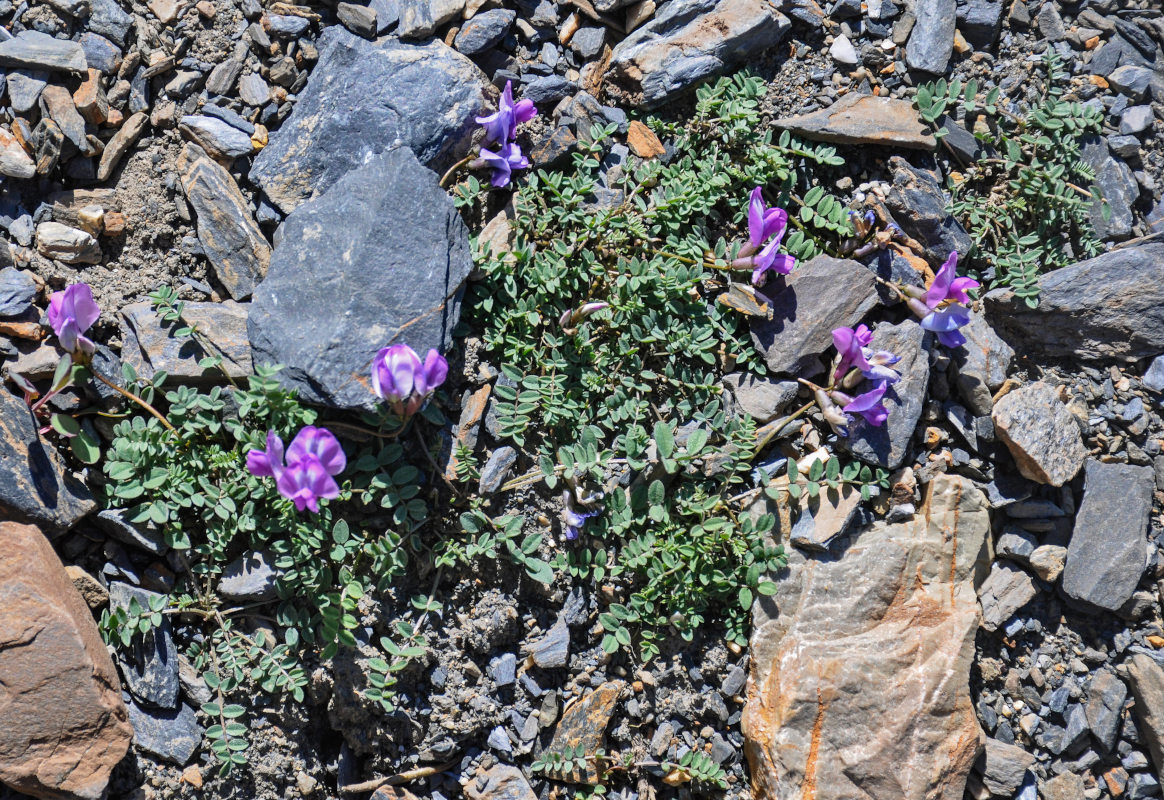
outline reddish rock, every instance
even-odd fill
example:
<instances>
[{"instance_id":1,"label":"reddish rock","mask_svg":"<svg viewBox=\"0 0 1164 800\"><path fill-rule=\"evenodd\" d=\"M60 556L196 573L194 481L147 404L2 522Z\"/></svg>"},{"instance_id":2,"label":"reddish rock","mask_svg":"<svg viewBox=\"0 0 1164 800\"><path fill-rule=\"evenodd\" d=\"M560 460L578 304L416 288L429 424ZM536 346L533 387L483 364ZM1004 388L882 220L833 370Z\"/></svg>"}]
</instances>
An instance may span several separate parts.
<instances>
[{"instance_id":1,"label":"reddish rock","mask_svg":"<svg viewBox=\"0 0 1164 800\"><path fill-rule=\"evenodd\" d=\"M787 129L807 139L839 144L871 144L913 149L936 150L936 140L921 122L911 103L903 100L851 93L841 98L828 108L807 114L778 120L773 124L778 128Z\"/></svg>"},{"instance_id":2,"label":"reddish rock","mask_svg":"<svg viewBox=\"0 0 1164 800\"><path fill-rule=\"evenodd\" d=\"M625 685L625 681L609 681L601 685L591 693L571 701L565 708L547 751L560 753L570 748L582 747L586 756L593 756L603 747L606 729L611 719L615 706ZM600 779L592 764L583 775L578 771L556 775L559 779L579 783L597 784Z\"/></svg>"},{"instance_id":3,"label":"reddish rock","mask_svg":"<svg viewBox=\"0 0 1164 800\"><path fill-rule=\"evenodd\" d=\"M21 792L40 798L81 798L95 800L104 794L111 772L128 750L132 734L115 669L88 608L46 538L35 527L8 522L0 523L0 621L0 720L0 781Z\"/></svg>"}]
</instances>

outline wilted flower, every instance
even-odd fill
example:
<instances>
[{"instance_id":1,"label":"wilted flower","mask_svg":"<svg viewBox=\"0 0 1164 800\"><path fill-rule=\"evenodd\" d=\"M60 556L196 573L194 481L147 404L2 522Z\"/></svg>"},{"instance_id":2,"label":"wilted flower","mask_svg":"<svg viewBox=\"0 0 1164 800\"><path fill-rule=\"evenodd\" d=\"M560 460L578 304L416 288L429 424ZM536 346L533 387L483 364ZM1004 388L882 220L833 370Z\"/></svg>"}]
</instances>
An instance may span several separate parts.
<instances>
[{"instance_id":1,"label":"wilted flower","mask_svg":"<svg viewBox=\"0 0 1164 800\"><path fill-rule=\"evenodd\" d=\"M586 521L599 515L602 511L601 506L590 511L579 511L575 508L573 493L567 489L563 494L563 510L560 517L564 527L565 538L571 541L576 540L581 533ZM600 493L596 498L601 499Z\"/></svg>"},{"instance_id":2,"label":"wilted flower","mask_svg":"<svg viewBox=\"0 0 1164 800\"><path fill-rule=\"evenodd\" d=\"M738 268L753 267L752 284L759 287L766 273L770 271L785 275L790 273L796 262L792 256L777 253L787 227L787 213L781 208L765 208L759 186L750 193L748 213L749 241L741 247L732 266Z\"/></svg>"},{"instance_id":3,"label":"wilted flower","mask_svg":"<svg viewBox=\"0 0 1164 800\"><path fill-rule=\"evenodd\" d=\"M842 411L848 414L860 414L870 424L874 426L882 426L888 417L888 411L882 402L889 384L885 381L878 381L874 388L853 398L839 391L832 392L832 396L837 402L842 403Z\"/></svg>"},{"instance_id":4,"label":"wilted flower","mask_svg":"<svg viewBox=\"0 0 1164 800\"><path fill-rule=\"evenodd\" d=\"M855 330L847 327L834 329L832 333L834 342L840 357L834 376L834 383L840 384L852 368L857 368L863 377L870 380L882 380L892 383L900 379L900 374L890 367L899 361L900 357L888 351L872 352L867 346L872 342L873 334L865 325L859 325Z\"/></svg>"},{"instance_id":5,"label":"wilted flower","mask_svg":"<svg viewBox=\"0 0 1164 800\"><path fill-rule=\"evenodd\" d=\"M506 144L516 135L516 126L533 118L538 113L532 101L524 99L515 103L513 99L512 83L508 80L499 100L498 110L493 114L476 118L476 121L484 127L486 132L486 143Z\"/></svg>"},{"instance_id":6,"label":"wilted flower","mask_svg":"<svg viewBox=\"0 0 1164 800\"><path fill-rule=\"evenodd\" d=\"M371 375L373 389L377 396L393 405L394 410L401 416L410 416L418 411L430 395L447 378L448 368L447 360L434 349L429 350L423 363L417 353L407 344L399 343L381 349L374 358Z\"/></svg>"},{"instance_id":7,"label":"wilted flower","mask_svg":"<svg viewBox=\"0 0 1164 800\"><path fill-rule=\"evenodd\" d=\"M573 335L576 331L576 326L583 320L595 313L609 307L609 304L604 302L591 302L574 309L570 309L563 313L559 319L559 324L563 331L569 335Z\"/></svg>"},{"instance_id":8,"label":"wilted flower","mask_svg":"<svg viewBox=\"0 0 1164 800\"><path fill-rule=\"evenodd\" d=\"M469 164L474 169L488 167L492 169L491 183L495 187L501 188L509 184L513 169L528 169L531 163L522 153L519 146L514 142L510 142L501 146L497 153L482 147L478 157Z\"/></svg>"},{"instance_id":9,"label":"wilted flower","mask_svg":"<svg viewBox=\"0 0 1164 800\"><path fill-rule=\"evenodd\" d=\"M286 452L286 465L284 461L284 444L272 429L267 434L267 450L252 450L247 453L247 468L252 474L262 477L274 477L279 494L293 503L300 512L306 508L317 513L319 499L333 499L339 496L339 489L333 477L346 469L346 457L338 441L328 430L311 426L307 426L300 430Z\"/></svg>"},{"instance_id":10,"label":"wilted flower","mask_svg":"<svg viewBox=\"0 0 1164 800\"><path fill-rule=\"evenodd\" d=\"M48 312L48 320L62 347L71 354L83 353L91 356L95 351L95 344L83 335L99 319L100 311L94 299L90 285L79 282L68 287L63 291L54 293L51 297Z\"/></svg>"},{"instance_id":11,"label":"wilted flower","mask_svg":"<svg viewBox=\"0 0 1164 800\"><path fill-rule=\"evenodd\" d=\"M947 347L954 348L962 346L966 340L959 330L970 322L970 313L966 305L971 301L965 291L980 286L979 282L969 277L956 277L957 252L952 252L935 276L934 280L922 299L910 297L907 302L914 313L921 318L921 327L935 333L941 343Z\"/></svg>"}]
</instances>

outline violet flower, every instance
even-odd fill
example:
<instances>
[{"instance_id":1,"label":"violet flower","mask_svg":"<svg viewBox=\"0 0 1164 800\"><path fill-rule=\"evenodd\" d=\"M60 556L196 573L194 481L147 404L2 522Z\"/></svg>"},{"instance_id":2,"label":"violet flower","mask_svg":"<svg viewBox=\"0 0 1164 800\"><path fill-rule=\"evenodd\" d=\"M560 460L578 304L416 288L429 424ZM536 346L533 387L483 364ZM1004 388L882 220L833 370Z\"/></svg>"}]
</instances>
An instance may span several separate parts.
<instances>
[{"instance_id":1,"label":"violet flower","mask_svg":"<svg viewBox=\"0 0 1164 800\"><path fill-rule=\"evenodd\" d=\"M524 99L515 103L513 99L512 83L508 80L499 100L498 110L491 115L476 117L476 121L484 127L486 134L485 143L506 144L515 136L517 125L533 118L538 113L532 101Z\"/></svg>"},{"instance_id":2,"label":"violet flower","mask_svg":"<svg viewBox=\"0 0 1164 800\"><path fill-rule=\"evenodd\" d=\"M771 271L783 275L789 274L797 261L791 256L777 252L787 228L787 212L779 208L765 208L759 187L755 187L750 195L748 210L749 241L740 248L731 266L738 268L753 267L752 283L755 287L761 285L767 272Z\"/></svg>"},{"instance_id":3,"label":"violet flower","mask_svg":"<svg viewBox=\"0 0 1164 800\"><path fill-rule=\"evenodd\" d=\"M900 379L900 374L890 367L899 361L900 357L889 351L872 352L867 346L872 342L873 334L865 325L859 325L856 329L846 328L834 329L832 333L834 342L840 357L834 376L834 383L841 384L852 368L856 367L864 378L874 381L882 380L892 384Z\"/></svg>"},{"instance_id":4,"label":"violet flower","mask_svg":"<svg viewBox=\"0 0 1164 800\"><path fill-rule=\"evenodd\" d=\"M969 277L956 277L957 252L952 252L935 276L934 280L922 299L910 297L907 301L911 310L921 318L921 327L935 333L944 346L954 348L962 346L966 340L959 330L970 322L970 313L967 305L970 301L966 290L979 287L979 282Z\"/></svg>"},{"instance_id":5,"label":"violet flower","mask_svg":"<svg viewBox=\"0 0 1164 800\"><path fill-rule=\"evenodd\" d=\"M601 506L592 511L578 511L574 506L572 493L569 489L563 492L563 510L560 517L564 527L564 533L566 540L573 541L578 539L586 522L590 519L599 515L602 511ZM600 499L602 495L596 495Z\"/></svg>"},{"instance_id":6,"label":"violet flower","mask_svg":"<svg viewBox=\"0 0 1164 800\"><path fill-rule=\"evenodd\" d=\"M415 351L408 344L399 343L380 349L373 361L371 376L373 388L376 395L392 405L397 414L406 417L416 413L435 389L445 381L448 371L448 361L434 349L429 350L423 363Z\"/></svg>"},{"instance_id":7,"label":"violet flower","mask_svg":"<svg viewBox=\"0 0 1164 800\"><path fill-rule=\"evenodd\" d=\"M491 184L497 188L502 188L510 183L512 171L516 169L526 169L530 167L530 162L522 153L519 147L514 141L501 146L499 152L494 152L485 148L480 149L479 158L473 160L469 166L474 169L488 167L492 169Z\"/></svg>"},{"instance_id":8,"label":"violet flower","mask_svg":"<svg viewBox=\"0 0 1164 800\"><path fill-rule=\"evenodd\" d=\"M259 477L274 477L279 494L294 503L298 511L309 510L318 514L320 499L334 499L339 496L339 488L333 476L340 474L346 467L346 456L335 436L325 429L307 426L300 430L286 451L287 462L284 464L284 444L272 429L267 434L267 450L250 450L246 457L248 471Z\"/></svg>"},{"instance_id":9,"label":"violet flower","mask_svg":"<svg viewBox=\"0 0 1164 800\"><path fill-rule=\"evenodd\" d=\"M873 389L852 398L841 392L833 391L832 396L837 402L843 403L842 410L845 414L860 414L870 424L874 426L881 426L888 419L888 411L882 402L889 384L885 381L878 381Z\"/></svg>"},{"instance_id":10,"label":"violet flower","mask_svg":"<svg viewBox=\"0 0 1164 800\"><path fill-rule=\"evenodd\" d=\"M95 351L95 344L83 334L96 322L100 315L100 311L93 297L91 287L83 282L69 286L61 292L55 292L51 297L47 315L50 325L57 336L62 347L71 354L83 353L91 356Z\"/></svg>"}]
</instances>

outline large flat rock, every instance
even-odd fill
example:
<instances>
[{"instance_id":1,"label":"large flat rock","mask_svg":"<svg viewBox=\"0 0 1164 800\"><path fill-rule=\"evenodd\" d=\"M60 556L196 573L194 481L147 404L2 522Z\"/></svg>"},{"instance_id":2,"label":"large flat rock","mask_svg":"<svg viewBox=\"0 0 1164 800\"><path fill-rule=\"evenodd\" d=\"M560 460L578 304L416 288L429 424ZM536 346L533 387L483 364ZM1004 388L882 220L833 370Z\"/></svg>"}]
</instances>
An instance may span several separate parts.
<instances>
[{"instance_id":1,"label":"large flat rock","mask_svg":"<svg viewBox=\"0 0 1164 800\"><path fill-rule=\"evenodd\" d=\"M936 140L922 123L911 103L898 99L851 93L840 98L828 108L809 113L777 120L773 123L775 127L785 129L810 140L841 144L870 144L911 149L936 150Z\"/></svg>"},{"instance_id":2,"label":"large flat rock","mask_svg":"<svg viewBox=\"0 0 1164 800\"><path fill-rule=\"evenodd\" d=\"M467 232L448 195L438 186L436 174L421 166L410 150L401 148L372 158L366 165L345 175L326 195L303 205L286 219L280 243L274 249L267 279L256 289L247 324L255 363L285 365L279 377L309 402L344 408L371 408L377 401L370 384L369 369L377 350L395 342L405 342L422 355L430 348L445 349L460 313L461 287L473 265Z\"/></svg>"},{"instance_id":3,"label":"large flat rock","mask_svg":"<svg viewBox=\"0 0 1164 800\"><path fill-rule=\"evenodd\" d=\"M486 95L487 81L476 65L437 40L424 44L405 44L390 36L371 42L333 25L322 34L318 42L319 60L291 115L254 160L249 177L279 209L288 214L309 198L324 193L346 173L369 160L371 156L403 145L412 149L423 163L439 167L461 155L475 126L474 117L493 105Z\"/></svg>"},{"instance_id":4,"label":"large flat rock","mask_svg":"<svg viewBox=\"0 0 1164 800\"><path fill-rule=\"evenodd\" d=\"M755 796L773 800L850 800L875 796L900 800L962 800L966 777L984 744L969 694L969 674L979 616L975 587L989 567L985 543L990 530L986 497L966 479L942 474L928 486L923 506L912 520L895 524L877 523L839 543L833 553L808 556L794 549L789 552L789 567L776 595L755 605L750 678L743 725Z\"/></svg>"},{"instance_id":5,"label":"large flat rock","mask_svg":"<svg viewBox=\"0 0 1164 800\"><path fill-rule=\"evenodd\" d=\"M791 22L770 3L763 0L672 0L648 23L627 37L614 48L609 73L609 89L619 100L632 105L651 107L658 105L703 79L717 75L757 54L775 46L791 26Z\"/></svg>"},{"instance_id":6,"label":"large flat rock","mask_svg":"<svg viewBox=\"0 0 1164 800\"><path fill-rule=\"evenodd\" d=\"M1116 250L1043 275L1038 282L1040 292L1038 307L1033 309L1009 292L991 292L986 299L987 314L995 329L1019 351L1037 355L1101 361L1113 360L1132 361L1164 353L1164 242L1153 241Z\"/></svg>"},{"instance_id":7,"label":"large flat rock","mask_svg":"<svg viewBox=\"0 0 1164 800\"><path fill-rule=\"evenodd\" d=\"M46 538L34 527L5 521L0 527L0 699L0 782L37 798L75 798L97 800L103 796L112 771L128 750L132 735L115 670L89 610Z\"/></svg>"}]
</instances>

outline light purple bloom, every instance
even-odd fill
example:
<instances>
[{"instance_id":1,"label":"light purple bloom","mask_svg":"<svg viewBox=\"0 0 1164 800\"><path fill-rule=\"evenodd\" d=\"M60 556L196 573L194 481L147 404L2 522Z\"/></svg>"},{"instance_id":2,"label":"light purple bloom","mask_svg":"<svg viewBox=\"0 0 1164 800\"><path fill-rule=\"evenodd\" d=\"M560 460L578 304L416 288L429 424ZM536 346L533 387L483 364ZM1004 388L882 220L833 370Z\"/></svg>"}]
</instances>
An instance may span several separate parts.
<instances>
[{"instance_id":1,"label":"light purple bloom","mask_svg":"<svg viewBox=\"0 0 1164 800\"><path fill-rule=\"evenodd\" d=\"M560 316L559 320L559 324L562 329L567 332L572 332L580 322L598 311L608 308L610 304L603 302L591 302L583 305L575 309L569 309Z\"/></svg>"},{"instance_id":2,"label":"light purple bloom","mask_svg":"<svg viewBox=\"0 0 1164 800\"><path fill-rule=\"evenodd\" d=\"M900 357L888 351L872 352L867 346L872 342L873 334L865 325L859 325L855 330L850 328L838 328L832 332L835 345L840 357L833 379L835 384L840 384L851 369L856 368L860 370L862 376L869 380L893 383L900 379L900 374L890 367L899 361Z\"/></svg>"},{"instance_id":3,"label":"light purple bloom","mask_svg":"<svg viewBox=\"0 0 1164 800\"><path fill-rule=\"evenodd\" d=\"M515 136L517 125L533 118L538 113L532 101L524 99L515 103L513 99L512 83L508 80L500 97L497 111L490 115L477 117L476 121L484 127L486 132L485 142L505 145Z\"/></svg>"},{"instance_id":4,"label":"light purple bloom","mask_svg":"<svg viewBox=\"0 0 1164 800\"><path fill-rule=\"evenodd\" d=\"M499 151L495 152L485 148L481 148L479 157L469 165L474 168L488 167L494 170L490 180L494 187L500 188L509 184L511 179L512 171L516 169L526 169L530 167L530 162L522 153L519 146L513 141L502 146Z\"/></svg>"},{"instance_id":5,"label":"light purple bloom","mask_svg":"<svg viewBox=\"0 0 1164 800\"><path fill-rule=\"evenodd\" d=\"M749 241L740 248L731 266L739 268L753 267L752 283L755 287L761 285L768 271L787 276L795 266L796 260L791 256L777 252L787 228L788 214L782 208L765 208L760 187L755 187L749 196L748 215Z\"/></svg>"},{"instance_id":6,"label":"light purple bloom","mask_svg":"<svg viewBox=\"0 0 1164 800\"><path fill-rule=\"evenodd\" d=\"M881 426L888 419L888 411L882 401L888 387L888 382L878 381L874 388L850 400L841 409L847 414L859 413L870 424L874 426Z\"/></svg>"},{"instance_id":7,"label":"light purple bloom","mask_svg":"<svg viewBox=\"0 0 1164 800\"><path fill-rule=\"evenodd\" d=\"M970 301L966 290L979 287L979 282L969 277L956 277L957 252L952 252L935 276L934 280L922 299L910 298L908 304L912 311L921 318L921 327L935 333L944 346L954 348L962 346L966 340L958 329L970 323L970 313L966 306Z\"/></svg>"},{"instance_id":8,"label":"light purple bloom","mask_svg":"<svg viewBox=\"0 0 1164 800\"><path fill-rule=\"evenodd\" d=\"M926 305L931 309L935 309L944 302L948 300L955 303L970 304L970 299L966 293L968 289L976 288L980 286L979 282L969 277L956 277L956 270L958 255L956 251L951 253L937 273L933 282L927 292L925 298Z\"/></svg>"},{"instance_id":9,"label":"light purple bloom","mask_svg":"<svg viewBox=\"0 0 1164 800\"><path fill-rule=\"evenodd\" d=\"M299 431L286 452L288 462L293 463L309 456L316 458L330 476L339 475L346 467L346 457L338 441L330 431L312 426L306 426Z\"/></svg>"},{"instance_id":10,"label":"light purple bloom","mask_svg":"<svg viewBox=\"0 0 1164 800\"><path fill-rule=\"evenodd\" d=\"M399 343L380 349L373 362L371 376L373 389L377 396L390 403L401 416L412 416L437 387L445 381L448 371L448 361L434 349L429 350L423 363L415 351L408 344Z\"/></svg>"},{"instance_id":11,"label":"light purple bloom","mask_svg":"<svg viewBox=\"0 0 1164 800\"><path fill-rule=\"evenodd\" d=\"M269 430L267 437L267 447L266 451L258 450L250 450L246 456L247 469L251 474L261 477L278 477L285 468L284 459L284 446L282 441L273 430Z\"/></svg>"},{"instance_id":12,"label":"light purple bloom","mask_svg":"<svg viewBox=\"0 0 1164 800\"><path fill-rule=\"evenodd\" d=\"M754 286L759 286L763 281L765 274L770 271L783 275L789 274L795 266L796 260L793 256L776 252L782 239L783 229L779 234L768 242L766 246L757 254L753 258L754 267L751 281Z\"/></svg>"},{"instance_id":13,"label":"light purple bloom","mask_svg":"<svg viewBox=\"0 0 1164 800\"><path fill-rule=\"evenodd\" d=\"M81 352L91 355L95 352L95 344L83 335L99 319L100 311L94 299L90 285L79 282L68 287L63 291L54 293L51 297L48 312L48 320L62 347L71 354Z\"/></svg>"},{"instance_id":14,"label":"light purple bloom","mask_svg":"<svg viewBox=\"0 0 1164 800\"><path fill-rule=\"evenodd\" d=\"M961 347L967 341L958 329L970 323L970 311L964 306L955 303L942 309L932 311L923 318L920 324L924 329L934 332L941 343L945 346L951 348Z\"/></svg>"},{"instance_id":15,"label":"light purple bloom","mask_svg":"<svg viewBox=\"0 0 1164 800\"><path fill-rule=\"evenodd\" d=\"M307 426L300 430L286 451L287 464L284 463L284 444L272 429L267 434L267 450L252 450L247 453L247 468L252 474L262 477L274 477L279 495L293 502L300 512L306 508L318 513L318 499L333 499L339 496L339 488L333 477L341 473L346 467L346 457L335 436L325 429Z\"/></svg>"},{"instance_id":16,"label":"light purple bloom","mask_svg":"<svg viewBox=\"0 0 1164 800\"><path fill-rule=\"evenodd\" d=\"M572 541L578 539L587 520L597 516L602 512L601 508L587 512L580 512L574 509L570 491L563 492L563 502L564 506L561 517L564 527L564 534L566 539Z\"/></svg>"},{"instance_id":17,"label":"light purple bloom","mask_svg":"<svg viewBox=\"0 0 1164 800\"><path fill-rule=\"evenodd\" d=\"M277 489L281 495L295 504L297 510L302 511L307 508L314 513L319 513L319 499L336 499L339 495L339 487L319 458L309 453L287 465L277 479Z\"/></svg>"},{"instance_id":18,"label":"light purple bloom","mask_svg":"<svg viewBox=\"0 0 1164 800\"><path fill-rule=\"evenodd\" d=\"M749 253L757 250L771 237L778 234L782 236L787 223L787 211L777 207L765 208L760 186L756 186L750 194L748 210L749 244L750 248Z\"/></svg>"}]
</instances>

